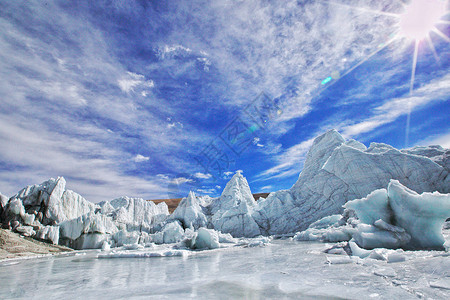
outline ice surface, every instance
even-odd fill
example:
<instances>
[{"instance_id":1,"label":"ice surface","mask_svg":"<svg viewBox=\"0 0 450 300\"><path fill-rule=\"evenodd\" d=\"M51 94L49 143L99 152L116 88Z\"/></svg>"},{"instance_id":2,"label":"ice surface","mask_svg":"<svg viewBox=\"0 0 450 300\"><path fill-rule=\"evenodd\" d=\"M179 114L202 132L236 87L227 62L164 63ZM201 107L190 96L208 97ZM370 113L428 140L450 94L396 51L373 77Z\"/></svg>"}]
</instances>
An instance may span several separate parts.
<instances>
[{"instance_id":1,"label":"ice surface","mask_svg":"<svg viewBox=\"0 0 450 300\"><path fill-rule=\"evenodd\" d=\"M126 298L223 299L408 299L450 299L450 290L446 289L450 272L450 261L444 252L417 252L405 251L406 261L388 264L384 261L369 259L360 260L348 259L343 255L326 254L322 252L323 244L306 242L302 243L278 240L266 247L244 248L240 247L224 248L198 252L179 249L171 249L164 246L139 250L112 249L108 252L87 251L84 256L59 257L22 261L14 265L5 265L0 262L0 298L28 299L32 298L53 299L118 299ZM346 264L328 264L330 260L335 262L342 261ZM97 259L97 257L106 258L128 258L126 259ZM375 275L375 271L381 275Z\"/></svg>"}]
</instances>

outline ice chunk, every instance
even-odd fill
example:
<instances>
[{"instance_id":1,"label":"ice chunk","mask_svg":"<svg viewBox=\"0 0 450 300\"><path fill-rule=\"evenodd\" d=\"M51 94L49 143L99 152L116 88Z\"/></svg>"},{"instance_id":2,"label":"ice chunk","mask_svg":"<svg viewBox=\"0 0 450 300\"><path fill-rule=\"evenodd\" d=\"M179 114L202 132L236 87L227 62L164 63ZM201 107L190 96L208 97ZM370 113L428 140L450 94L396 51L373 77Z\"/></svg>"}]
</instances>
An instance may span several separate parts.
<instances>
[{"instance_id":1,"label":"ice chunk","mask_svg":"<svg viewBox=\"0 0 450 300\"><path fill-rule=\"evenodd\" d=\"M218 232L214 230L210 229L207 229L202 227L198 230L191 243L191 247L194 249L215 249L220 247L219 238Z\"/></svg>"},{"instance_id":2,"label":"ice chunk","mask_svg":"<svg viewBox=\"0 0 450 300\"><path fill-rule=\"evenodd\" d=\"M101 249L104 243L104 242L109 240L110 236L109 234L99 233L87 233L82 235L71 244L71 246L75 249Z\"/></svg>"},{"instance_id":3,"label":"ice chunk","mask_svg":"<svg viewBox=\"0 0 450 300\"><path fill-rule=\"evenodd\" d=\"M445 241L442 232L443 225L446 219L450 217L450 194L441 194L437 192L431 193L423 193L420 195L414 191L409 189L401 184L396 180L391 180L388 189L388 194L391 207L395 215L395 220L396 224L404 228L411 236L411 240L408 246L414 248L421 248L442 249Z\"/></svg>"},{"instance_id":4,"label":"ice chunk","mask_svg":"<svg viewBox=\"0 0 450 300\"><path fill-rule=\"evenodd\" d=\"M178 221L174 221L176 222L172 222L165 225L162 231L163 237L163 242L167 244L170 243L176 243L182 240L184 236L184 231L182 227Z\"/></svg>"},{"instance_id":5,"label":"ice chunk","mask_svg":"<svg viewBox=\"0 0 450 300\"><path fill-rule=\"evenodd\" d=\"M15 229L15 230L21 234L27 237L30 237L35 235L36 233L33 228L32 226L20 226Z\"/></svg>"},{"instance_id":6,"label":"ice chunk","mask_svg":"<svg viewBox=\"0 0 450 300\"><path fill-rule=\"evenodd\" d=\"M111 248L109 243L106 241L104 241L102 245L102 251L110 251Z\"/></svg>"},{"instance_id":7,"label":"ice chunk","mask_svg":"<svg viewBox=\"0 0 450 300\"><path fill-rule=\"evenodd\" d=\"M404 254L400 252L392 252L387 255L387 262L390 263L402 262L406 260L406 258Z\"/></svg>"},{"instance_id":8,"label":"ice chunk","mask_svg":"<svg viewBox=\"0 0 450 300\"><path fill-rule=\"evenodd\" d=\"M405 232L399 229L394 231L390 231L379 229L378 227L362 223L357 226L357 230L353 237L353 238L358 245L366 249L383 248L388 248L395 249L407 244L410 240L411 236Z\"/></svg>"},{"instance_id":9,"label":"ice chunk","mask_svg":"<svg viewBox=\"0 0 450 300\"><path fill-rule=\"evenodd\" d=\"M9 200L10 199L6 196L0 193L0 208L3 208L3 210L6 206ZM0 211L1 213L1 209Z\"/></svg>"},{"instance_id":10,"label":"ice chunk","mask_svg":"<svg viewBox=\"0 0 450 300\"><path fill-rule=\"evenodd\" d=\"M389 207L388 198L386 189L379 189L370 193L367 197L350 201L345 204L343 208L350 209L355 211L360 221L367 224L373 224L376 220L381 219L386 222L390 222L392 217L392 213Z\"/></svg>"},{"instance_id":11,"label":"ice chunk","mask_svg":"<svg viewBox=\"0 0 450 300\"><path fill-rule=\"evenodd\" d=\"M58 223L63 221L72 219L95 210L96 205L86 200L75 192L69 190L65 190L66 182L63 177L58 177L56 180L52 178L38 185L29 186L23 189L11 198L11 203L19 201L22 202L25 207L27 207L26 212L32 215L37 215L38 212L42 214L37 221L38 221L45 225Z\"/></svg>"},{"instance_id":12,"label":"ice chunk","mask_svg":"<svg viewBox=\"0 0 450 300\"><path fill-rule=\"evenodd\" d=\"M59 242L59 236L60 230L59 226L51 226L47 225L47 226L40 228L36 234L36 237L39 239L49 241L53 243L54 244L58 244Z\"/></svg>"},{"instance_id":13,"label":"ice chunk","mask_svg":"<svg viewBox=\"0 0 450 300\"><path fill-rule=\"evenodd\" d=\"M187 198L183 198L175 210L169 218L170 219L174 219L178 220L182 223L185 228L191 228L196 229L207 226L207 219L199 203L199 201L192 190Z\"/></svg>"},{"instance_id":14,"label":"ice chunk","mask_svg":"<svg viewBox=\"0 0 450 300\"><path fill-rule=\"evenodd\" d=\"M393 268L385 267L380 267L375 270L374 269L374 274L379 276L388 277L395 277L397 275L394 269Z\"/></svg>"}]
</instances>

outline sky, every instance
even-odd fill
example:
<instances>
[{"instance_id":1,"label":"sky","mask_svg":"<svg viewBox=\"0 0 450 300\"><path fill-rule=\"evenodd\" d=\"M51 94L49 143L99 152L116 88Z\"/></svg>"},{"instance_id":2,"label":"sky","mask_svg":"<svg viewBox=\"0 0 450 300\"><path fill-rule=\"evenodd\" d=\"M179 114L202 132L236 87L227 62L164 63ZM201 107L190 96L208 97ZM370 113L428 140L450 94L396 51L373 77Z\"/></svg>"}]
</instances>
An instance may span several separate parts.
<instances>
[{"instance_id":1,"label":"sky","mask_svg":"<svg viewBox=\"0 0 450 300\"><path fill-rule=\"evenodd\" d=\"M346 138L357 139L368 146L371 142L386 143L400 149L420 145L438 144L450 148L450 44L449 15L444 15L428 37L417 42L406 34L404 18L410 3L398 0L270 1L18 1L0 1L0 192L10 197L25 186L64 176L68 187L94 203L125 196L153 199L184 197L191 189L202 195L218 196L235 171L240 170L247 179L253 192L268 192L290 188L296 181L314 137L334 128ZM412 22L415 27L421 18L416 17Z\"/></svg>"}]
</instances>

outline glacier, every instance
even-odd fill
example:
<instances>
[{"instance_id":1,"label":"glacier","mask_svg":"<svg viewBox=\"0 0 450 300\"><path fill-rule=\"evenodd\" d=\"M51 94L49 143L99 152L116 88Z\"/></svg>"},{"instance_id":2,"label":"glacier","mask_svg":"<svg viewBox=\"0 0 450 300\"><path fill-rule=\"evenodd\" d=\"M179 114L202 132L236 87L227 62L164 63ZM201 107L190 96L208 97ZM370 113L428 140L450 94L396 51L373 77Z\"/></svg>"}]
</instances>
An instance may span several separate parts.
<instances>
[{"instance_id":1,"label":"glacier","mask_svg":"<svg viewBox=\"0 0 450 300\"><path fill-rule=\"evenodd\" d=\"M226 185L220 197L213 198L197 195L192 190L180 203L173 213L169 214L167 205L163 202L159 204L139 198L122 197L96 204L91 203L78 194L66 188L65 178L50 179L38 185L27 186L9 199L1 194L0 218L3 226L38 239L79 249L94 248L136 247L157 244L184 244L188 248L217 248L215 240L239 244L238 238L256 238L260 236L294 236L298 240L308 240L351 243L354 248L359 247L361 252L381 247L413 249L442 249L444 241L439 232L448 216L448 194L450 190L449 161L450 151L439 146L420 147L398 150L386 144L371 143L369 147L353 139L346 140L335 130L330 130L316 138L308 152L303 169L297 181L290 189L273 192L255 202L247 179L239 172L235 173Z\"/></svg>"}]
</instances>

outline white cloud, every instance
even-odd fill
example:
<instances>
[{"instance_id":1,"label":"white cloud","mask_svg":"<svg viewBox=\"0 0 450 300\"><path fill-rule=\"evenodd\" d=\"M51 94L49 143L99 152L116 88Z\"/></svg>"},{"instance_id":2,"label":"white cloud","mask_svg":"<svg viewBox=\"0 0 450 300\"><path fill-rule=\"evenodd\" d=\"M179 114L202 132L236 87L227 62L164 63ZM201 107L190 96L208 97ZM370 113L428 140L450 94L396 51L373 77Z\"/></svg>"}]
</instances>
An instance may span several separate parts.
<instances>
[{"instance_id":1,"label":"white cloud","mask_svg":"<svg viewBox=\"0 0 450 300\"><path fill-rule=\"evenodd\" d=\"M165 45L163 46L158 48L158 53L161 59L170 58L171 58L175 56L182 56L190 54L192 50L188 48L181 45L176 45L168 46L170 45Z\"/></svg>"},{"instance_id":2,"label":"white cloud","mask_svg":"<svg viewBox=\"0 0 450 300\"><path fill-rule=\"evenodd\" d=\"M229 171L225 171L227 172L224 172L225 177L229 177L231 175L235 173L230 171Z\"/></svg>"},{"instance_id":3,"label":"white cloud","mask_svg":"<svg viewBox=\"0 0 450 300\"><path fill-rule=\"evenodd\" d=\"M269 185L261 187L261 189L262 191L273 190L273 186L272 185Z\"/></svg>"},{"instance_id":4,"label":"white cloud","mask_svg":"<svg viewBox=\"0 0 450 300\"><path fill-rule=\"evenodd\" d=\"M450 132L447 133L439 135L435 135L428 137L429 138L423 140L416 143L417 146L421 146L438 145L442 146L444 148L450 149Z\"/></svg>"},{"instance_id":5,"label":"white cloud","mask_svg":"<svg viewBox=\"0 0 450 300\"><path fill-rule=\"evenodd\" d=\"M173 179L172 178L171 183L178 185L181 185L186 183L190 183L194 182L194 180L189 178L182 177L178 177Z\"/></svg>"},{"instance_id":6,"label":"white cloud","mask_svg":"<svg viewBox=\"0 0 450 300\"><path fill-rule=\"evenodd\" d=\"M203 188L199 189L196 189L197 192L204 194L213 194L217 192L216 189L212 188L208 189L204 189Z\"/></svg>"},{"instance_id":7,"label":"white cloud","mask_svg":"<svg viewBox=\"0 0 450 300\"><path fill-rule=\"evenodd\" d=\"M201 179L208 179L212 177L212 175L208 173L205 174L205 173L198 172L194 174L194 177Z\"/></svg>"},{"instance_id":8,"label":"white cloud","mask_svg":"<svg viewBox=\"0 0 450 300\"><path fill-rule=\"evenodd\" d=\"M144 89L145 90L141 91L141 95L146 96L148 92L145 89L153 88L155 83L151 80L146 80L145 76L140 74L138 74L131 72L127 72L127 76L123 77L123 78L118 80L118 84L121 90L126 93L134 92L137 87Z\"/></svg>"},{"instance_id":9,"label":"white cloud","mask_svg":"<svg viewBox=\"0 0 450 300\"><path fill-rule=\"evenodd\" d=\"M140 154L138 154L134 157L134 161L137 163L144 162L149 160L149 157L144 156Z\"/></svg>"}]
</instances>

